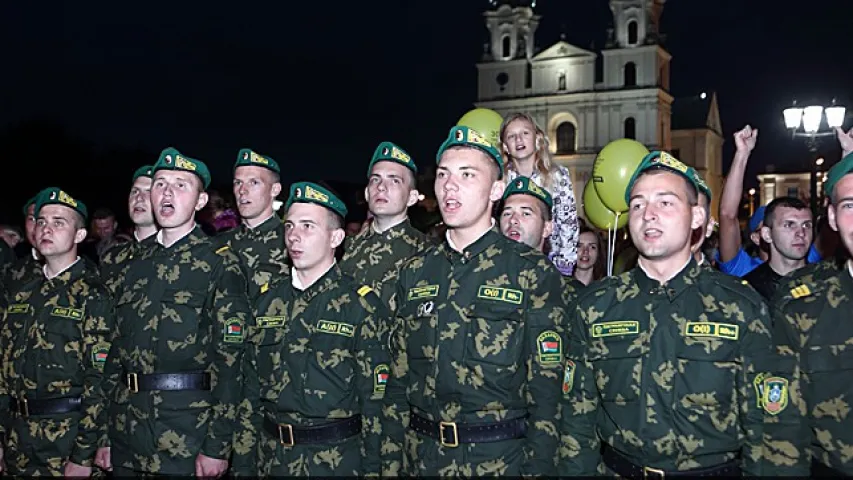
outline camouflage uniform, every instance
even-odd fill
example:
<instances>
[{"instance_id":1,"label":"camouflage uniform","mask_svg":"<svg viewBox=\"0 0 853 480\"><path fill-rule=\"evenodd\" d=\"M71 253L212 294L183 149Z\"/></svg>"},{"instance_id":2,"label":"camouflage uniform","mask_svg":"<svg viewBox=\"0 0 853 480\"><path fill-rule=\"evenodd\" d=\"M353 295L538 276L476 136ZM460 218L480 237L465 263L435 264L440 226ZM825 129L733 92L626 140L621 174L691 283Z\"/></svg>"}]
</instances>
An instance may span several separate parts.
<instances>
[{"instance_id":1,"label":"camouflage uniform","mask_svg":"<svg viewBox=\"0 0 853 480\"><path fill-rule=\"evenodd\" d=\"M80 258L73 266L52 279L34 279L12 291L2 327L2 369L0 373L0 411L3 417L0 427L4 436L5 462L11 475L62 475L64 463L68 460L81 465L91 466L97 446L103 434L103 424L98 421L103 409L102 372L110 346L109 337L113 324L113 306L111 298L92 267Z\"/></svg>"},{"instance_id":2,"label":"camouflage uniform","mask_svg":"<svg viewBox=\"0 0 853 480\"><path fill-rule=\"evenodd\" d=\"M446 241L409 260L401 269L397 292L397 321L392 333L392 376L387 385L383 421L383 474L428 476L473 475L517 476L522 475L554 475L558 440L556 427L564 343L561 328L565 313L562 277L543 253L504 237L494 227L460 253L452 249Z\"/></svg>"},{"instance_id":3,"label":"camouflage uniform","mask_svg":"<svg viewBox=\"0 0 853 480\"><path fill-rule=\"evenodd\" d=\"M16 289L34 280L44 277L42 261L36 258L34 249L25 256L20 258L13 263L7 266L7 269L3 273L3 279L2 284L4 292L2 293L8 298L9 293Z\"/></svg>"},{"instance_id":4,"label":"camouflage uniform","mask_svg":"<svg viewBox=\"0 0 853 480\"><path fill-rule=\"evenodd\" d=\"M222 233L217 236L214 241L222 245L228 245L239 258L248 282L248 292L250 300L256 298L263 286L270 283L279 276L288 276L290 272L286 262L287 256L284 241L284 228L282 222L275 214L268 219L254 228L250 228L243 224L238 227Z\"/></svg>"},{"instance_id":5,"label":"camouflage uniform","mask_svg":"<svg viewBox=\"0 0 853 480\"><path fill-rule=\"evenodd\" d=\"M563 382L560 464L559 470L562 475L579 476L603 473L601 446L642 471L644 465L668 472L709 469L731 463L727 475L740 467L745 475L760 475L764 414L758 402L757 372L768 372L771 350L770 316L759 294L736 279L697 263L691 258L685 268L665 284L649 278L640 267L615 277L608 277L589 286L580 297L571 322Z\"/></svg>"},{"instance_id":6,"label":"camouflage uniform","mask_svg":"<svg viewBox=\"0 0 853 480\"><path fill-rule=\"evenodd\" d=\"M124 283L125 277L134 257L138 255L141 251L152 246L156 243L155 234L141 241L131 241L116 245L105 252L100 261L100 266L101 278L112 294L115 295L120 286Z\"/></svg>"},{"instance_id":7,"label":"camouflage uniform","mask_svg":"<svg viewBox=\"0 0 853 480\"><path fill-rule=\"evenodd\" d=\"M377 293L385 304L393 310L394 306L390 305L399 271L404 262L428 246L430 242L424 234L412 226L409 219L381 233L376 232L372 226L355 236L347 239L341 265L341 270L355 278L361 283L371 286Z\"/></svg>"},{"instance_id":8,"label":"camouflage uniform","mask_svg":"<svg viewBox=\"0 0 853 480\"><path fill-rule=\"evenodd\" d=\"M379 473L380 415L390 360L387 351L388 310L368 286L361 286L335 266L304 291L294 288L289 277L281 279L258 297L246 358L246 393L254 413L253 434L247 429L235 447L235 452L257 457L256 472L245 469L254 463L243 460L240 473L279 476L375 475ZM338 433L322 441L303 441L305 427L327 426L337 424Z\"/></svg>"},{"instance_id":9,"label":"camouflage uniform","mask_svg":"<svg viewBox=\"0 0 853 480\"><path fill-rule=\"evenodd\" d=\"M116 293L116 334L106 370L108 384L105 389L110 401L108 422L112 461L117 470L169 474L194 474L197 453L224 460L230 457L237 407L241 394L240 364L243 350L244 326L250 310L246 296L246 283L237 258L226 246L214 251L212 241L197 225L188 235L167 248L157 242L138 254L127 270L125 280ZM182 381L195 383L190 388L170 390L145 387L146 383L156 380L148 374L184 374Z\"/></svg>"}]
</instances>

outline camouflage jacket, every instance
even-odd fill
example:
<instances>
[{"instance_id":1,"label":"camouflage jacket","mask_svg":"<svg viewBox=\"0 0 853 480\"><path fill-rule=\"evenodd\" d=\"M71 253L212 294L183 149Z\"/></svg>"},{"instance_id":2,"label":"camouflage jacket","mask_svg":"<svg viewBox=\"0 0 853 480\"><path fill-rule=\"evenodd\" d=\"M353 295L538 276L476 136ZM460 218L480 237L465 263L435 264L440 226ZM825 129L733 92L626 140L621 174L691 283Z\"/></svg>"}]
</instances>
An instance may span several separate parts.
<instances>
[{"instance_id":1,"label":"camouflage jacket","mask_svg":"<svg viewBox=\"0 0 853 480\"><path fill-rule=\"evenodd\" d=\"M393 310L394 306L389 304L393 296L399 269L406 261L429 245L430 241L426 235L413 227L408 219L382 233L378 233L373 229L372 225L357 235L347 239L341 263L341 269L362 283L371 286L379 295L383 302Z\"/></svg>"},{"instance_id":2,"label":"camouflage jacket","mask_svg":"<svg viewBox=\"0 0 853 480\"><path fill-rule=\"evenodd\" d=\"M2 368L0 372L0 426L6 438L5 460L10 473L24 475L57 475L66 459L82 465L92 465L94 454L104 432L99 417L103 409L102 372L110 347L109 338L114 322L112 300L92 266L80 259L68 269L52 279L33 279L12 291L0 333L2 344ZM82 404L80 412L27 417L9 413L11 399L41 400L80 396Z\"/></svg>"},{"instance_id":3,"label":"camouflage jacket","mask_svg":"<svg viewBox=\"0 0 853 480\"><path fill-rule=\"evenodd\" d=\"M250 326L245 366L246 396L254 417L236 443L235 453L246 455L259 454L260 475L366 475L379 473L380 414L390 361L387 349L389 313L370 287L360 285L335 266L304 291L293 288L290 278L280 279L256 300L254 321ZM362 426L360 441L296 446L287 448L278 456L279 440L259 430L263 419L300 426L320 425L361 414ZM256 438L260 446L253 452ZM243 461L242 466L253 464ZM315 458L326 459L318 463Z\"/></svg>"},{"instance_id":4,"label":"camouflage jacket","mask_svg":"<svg viewBox=\"0 0 853 480\"><path fill-rule=\"evenodd\" d=\"M237 407L243 386L240 376L245 322L251 313L246 296L246 282L236 256L225 246L215 250L210 239L198 226L185 237L168 248L156 243L135 257L116 296L116 335L106 368L106 392L110 401L108 422L113 464L144 472L171 474L192 474L195 470L195 459L198 453L225 460L230 456ZM207 372L211 377L212 390L150 391L130 392L125 381L125 374L184 373Z\"/></svg>"},{"instance_id":5,"label":"camouflage jacket","mask_svg":"<svg viewBox=\"0 0 853 480\"><path fill-rule=\"evenodd\" d=\"M397 306L395 326L391 335L392 374L386 389L383 431L383 474L394 475L554 475L558 438L556 427L564 343L561 328L565 316L564 287L560 274L542 253L508 239L493 228L459 254L445 241L414 257L402 267L396 292ZM525 440L460 445L435 452L439 440L406 432L410 410L435 422L481 423L526 418L527 431Z\"/></svg>"},{"instance_id":6,"label":"camouflage jacket","mask_svg":"<svg viewBox=\"0 0 853 480\"><path fill-rule=\"evenodd\" d=\"M286 262L287 258L283 221L275 215L254 228L249 228L244 224L220 234L213 239L219 245L229 245L239 259L248 283L248 293L250 301L259 294L262 285L271 283L276 277L289 275L290 269Z\"/></svg>"},{"instance_id":7,"label":"camouflage jacket","mask_svg":"<svg viewBox=\"0 0 853 480\"><path fill-rule=\"evenodd\" d=\"M153 246L156 242L156 234L140 241L135 240L118 244L109 249L102 255L99 268L101 273L101 278L112 294L116 293L118 289L123 283L127 270L131 264L134 257L140 253L143 249Z\"/></svg>"},{"instance_id":8,"label":"camouflage jacket","mask_svg":"<svg viewBox=\"0 0 853 480\"><path fill-rule=\"evenodd\" d=\"M3 272L3 281L2 279L3 294L8 297L10 292L28 283L33 280L44 278L43 269L43 263L35 258L31 252L28 252L26 256L19 258L11 264L6 266L6 268Z\"/></svg>"},{"instance_id":9,"label":"camouflage jacket","mask_svg":"<svg viewBox=\"0 0 853 480\"><path fill-rule=\"evenodd\" d=\"M849 453L853 440L848 404L853 395L853 384L846 375L853 366L853 354L849 346L853 341L853 325L850 321L853 308L853 275L848 268L839 269L830 263L823 267L811 267L813 271L806 271L777 292L776 301L774 338L781 356L793 363L800 382L799 389L792 388L792 399L800 420L779 426L773 438L790 448L786 456L795 469L792 474L808 477L810 458L847 475L853 475L853 456Z\"/></svg>"},{"instance_id":10,"label":"camouflage jacket","mask_svg":"<svg viewBox=\"0 0 853 480\"><path fill-rule=\"evenodd\" d=\"M663 285L649 278L640 267L591 284L580 296L571 322L564 375L559 473L570 476L596 475L600 460L600 441L607 444L636 465L675 471L717 466L740 456L744 475L760 475L764 413L757 403L756 373L769 370L771 359L770 315L759 294L738 279L696 264L692 258L684 269Z\"/></svg>"}]
</instances>

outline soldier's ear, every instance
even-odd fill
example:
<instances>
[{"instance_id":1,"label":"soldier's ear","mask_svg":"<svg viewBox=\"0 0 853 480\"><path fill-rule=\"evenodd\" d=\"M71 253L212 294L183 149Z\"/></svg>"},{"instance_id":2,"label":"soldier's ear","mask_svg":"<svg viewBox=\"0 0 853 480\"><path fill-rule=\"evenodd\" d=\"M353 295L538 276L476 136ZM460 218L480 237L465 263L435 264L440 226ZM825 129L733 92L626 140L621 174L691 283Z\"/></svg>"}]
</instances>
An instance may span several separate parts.
<instances>
[{"instance_id":1,"label":"soldier's ear","mask_svg":"<svg viewBox=\"0 0 853 480\"><path fill-rule=\"evenodd\" d=\"M207 192L201 192L199 195L195 208L195 211L199 211L203 209L206 205L208 203L209 197Z\"/></svg>"},{"instance_id":2,"label":"soldier's ear","mask_svg":"<svg viewBox=\"0 0 853 480\"><path fill-rule=\"evenodd\" d=\"M554 224L553 220L547 220L544 222L543 229L543 235L542 235L546 242L547 242L553 232Z\"/></svg>"},{"instance_id":3,"label":"soldier's ear","mask_svg":"<svg viewBox=\"0 0 853 480\"><path fill-rule=\"evenodd\" d=\"M87 230L84 228L78 228L75 233L74 242L76 244L78 244L85 240L85 239L87 235Z\"/></svg>"},{"instance_id":4,"label":"soldier's ear","mask_svg":"<svg viewBox=\"0 0 853 480\"><path fill-rule=\"evenodd\" d=\"M833 231L838 232L838 227L837 222L835 204L830 204L827 208L828 220L829 224Z\"/></svg>"},{"instance_id":5,"label":"soldier's ear","mask_svg":"<svg viewBox=\"0 0 853 480\"><path fill-rule=\"evenodd\" d=\"M770 244L772 243L772 238L770 232L770 228L766 226L762 226L759 232L761 238L765 243Z\"/></svg>"},{"instance_id":6,"label":"soldier's ear","mask_svg":"<svg viewBox=\"0 0 853 480\"><path fill-rule=\"evenodd\" d=\"M409 193L409 195L407 201L407 207L410 207L416 204L419 200L420 194L418 190L416 189L412 189Z\"/></svg>"},{"instance_id":7,"label":"soldier's ear","mask_svg":"<svg viewBox=\"0 0 853 480\"><path fill-rule=\"evenodd\" d=\"M333 249L335 249L342 244L346 236L345 231L341 228L336 228L331 232L330 247Z\"/></svg>"},{"instance_id":8,"label":"soldier's ear","mask_svg":"<svg viewBox=\"0 0 853 480\"><path fill-rule=\"evenodd\" d=\"M503 193L505 189L505 184L503 180L497 180L492 183L492 186L490 191L489 200L492 202L498 202L502 197Z\"/></svg>"},{"instance_id":9,"label":"soldier's ear","mask_svg":"<svg viewBox=\"0 0 853 480\"><path fill-rule=\"evenodd\" d=\"M275 182L272 186L271 193L274 200L282 191L282 186L280 182Z\"/></svg>"},{"instance_id":10,"label":"soldier's ear","mask_svg":"<svg viewBox=\"0 0 853 480\"><path fill-rule=\"evenodd\" d=\"M692 213L691 230L695 230L700 228L706 224L707 220L704 208L700 205L696 205L691 207Z\"/></svg>"}]
</instances>

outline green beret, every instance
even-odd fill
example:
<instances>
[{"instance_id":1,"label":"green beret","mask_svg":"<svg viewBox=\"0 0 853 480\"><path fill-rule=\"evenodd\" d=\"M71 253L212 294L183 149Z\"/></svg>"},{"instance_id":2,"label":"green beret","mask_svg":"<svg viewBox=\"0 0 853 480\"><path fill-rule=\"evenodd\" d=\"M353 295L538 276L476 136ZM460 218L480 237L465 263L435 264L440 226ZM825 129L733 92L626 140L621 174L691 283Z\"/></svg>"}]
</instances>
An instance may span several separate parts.
<instances>
[{"instance_id":1,"label":"green beret","mask_svg":"<svg viewBox=\"0 0 853 480\"><path fill-rule=\"evenodd\" d=\"M657 151L652 151L642 159L629 181L625 193L625 197L626 203L630 203L631 191L640 174L647 170L658 167L663 168L672 172L680 175L689 181L699 193L700 187L697 181L699 177L694 168L685 164L667 152ZM710 193L708 190L709 196L710 201Z\"/></svg>"},{"instance_id":2,"label":"green beret","mask_svg":"<svg viewBox=\"0 0 853 480\"><path fill-rule=\"evenodd\" d=\"M35 204L38 195L36 195L27 200L27 201L23 206L22 210L24 218L25 217L27 217L28 213L27 211L30 206Z\"/></svg>"},{"instance_id":3,"label":"green beret","mask_svg":"<svg viewBox=\"0 0 853 480\"><path fill-rule=\"evenodd\" d=\"M136 180L141 177L145 177L152 178L153 174L153 170L154 166L152 165L146 165L137 169L134 173L132 179L132 183Z\"/></svg>"},{"instance_id":4,"label":"green beret","mask_svg":"<svg viewBox=\"0 0 853 480\"><path fill-rule=\"evenodd\" d=\"M824 183L824 192L826 196L831 198L836 185L841 178L850 173L853 173L853 152L844 157L827 172L826 180Z\"/></svg>"},{"instance_id":5,"label":"green beret","mask_svg":"<svg viewBox=\"0 0 853 480\"><path fill-rule=\"evenodd\" d=\"M234 166L234 170L241 166L257 166L266 168L280 175L280 168L277 162L271 158L260 155L250 149L244 148L239 151L237 159Z\"/></svg>"},{"instance_id":6,"label":"green beret","mask_svg":"<svg viewBox=\"0 0 853 480\"><path fill-rule=\"evenodd\" d=\"M194 174L201 179L203 185L203 189L207 189L211 181L210 173L206 165L202 162L185 156L175 149L170 146L162 151L157 162L153 167L152 174L160 170L176 170L189 172Z\"/></svg>"},{"instance_id":7,"label":"green beret","mask_svg":"<svg viewBox=\"0 0 853 480\"><path fill-rule=\"evenodd\" d=\"M435 160L439 164L442 154L451 147L460 146L465 146L479 149L487 154L496 162L499 167L499 179L503 178L504 170L504 162L502 156L495 146L490 143L485 136L475 130L465 126L456 126L451 129L447 138L442 144L439 149Z\"/></svg>"},{"instance_id":8,"label":"green beret","mask_svg":"<svg viewBox=\"0 0 853 480\"><path fill-rule=\"evenodd\" d=\"M37 218L42 207L53 204L62 205L70 208L76 211L83 217L84 221L88 218L88 212L84 203L75 199L61 189L54 187L43 189L35 198L35 208L34 213Z\"/></svg>"},{"instance_id":9,"label":"green beret","mask_svg":"<svg viewBox=\"0 0 853 480\"><path fill-rule=\"evenodd\" d=\"M293 203L312 203L326 207L342 217L346 217L348 211L344 203L335 195L327 189L314 183L308 182L299 182L291 185L289 198L286 203L285 209L288 210Z\"/></svg>"},{"instance_id":10,"label":"green beret","mask_svg":"<svg viewBox=\"0 0 853 480\"><path fill-rule=\"evenodd\" d=\"M705 181L699 173L694 168L694 180L697 187L699 191L707 196L709 204L712 198L712 193L709 187Z\"/></svg>"},{"instance_id":11,"label":"green beret","mask_svg":"<svg viewBox=\"0 0 853 480\"><path fill-rule=\"evenodd\" d=\"M540 200L545 203L549 210L553 208L553 202L551 194L545 189L538 185L529 178L524 176L520 176L508 184L503 194L503 200L506 200L510 196L516 194L525 194L530 195Z\"/></svg>"},{"instance_id":12,"label":"green beret","mask_svg":"<svg viewBox=\"0 0 853 480\"><path fill-rule=\"evenodd\" d=\"M410 169L413 173L417 174L418 170L416 165L409 154L401 148L393 143L385 141L379 144L374 153L368 168L368 177L370 176L373 166L380 161L391 161L402 165Z\"/></svg>"}]
</instances>

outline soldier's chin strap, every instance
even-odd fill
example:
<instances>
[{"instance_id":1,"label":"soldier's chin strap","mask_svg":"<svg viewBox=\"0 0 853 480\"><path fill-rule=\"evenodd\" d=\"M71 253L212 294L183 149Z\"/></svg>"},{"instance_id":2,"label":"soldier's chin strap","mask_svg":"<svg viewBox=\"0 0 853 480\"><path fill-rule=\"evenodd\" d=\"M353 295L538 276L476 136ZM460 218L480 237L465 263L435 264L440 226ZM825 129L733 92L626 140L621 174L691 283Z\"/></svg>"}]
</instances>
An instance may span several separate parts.
<instances>
[{"instance_id":1,"label":"soldier's chin strap","mask_svg":"<svg viewBox=\"0 0 853 480\"><path fill-rule=\"evenodd\" d=\"M616 235L618 228L619 218L622 213L620 212L614 212L615 217L613 222L609 228L608 226L608 240L607 263L607 276L613 276L614 261L615 249L617 237Z\"/></svg>"}]
</instances>

